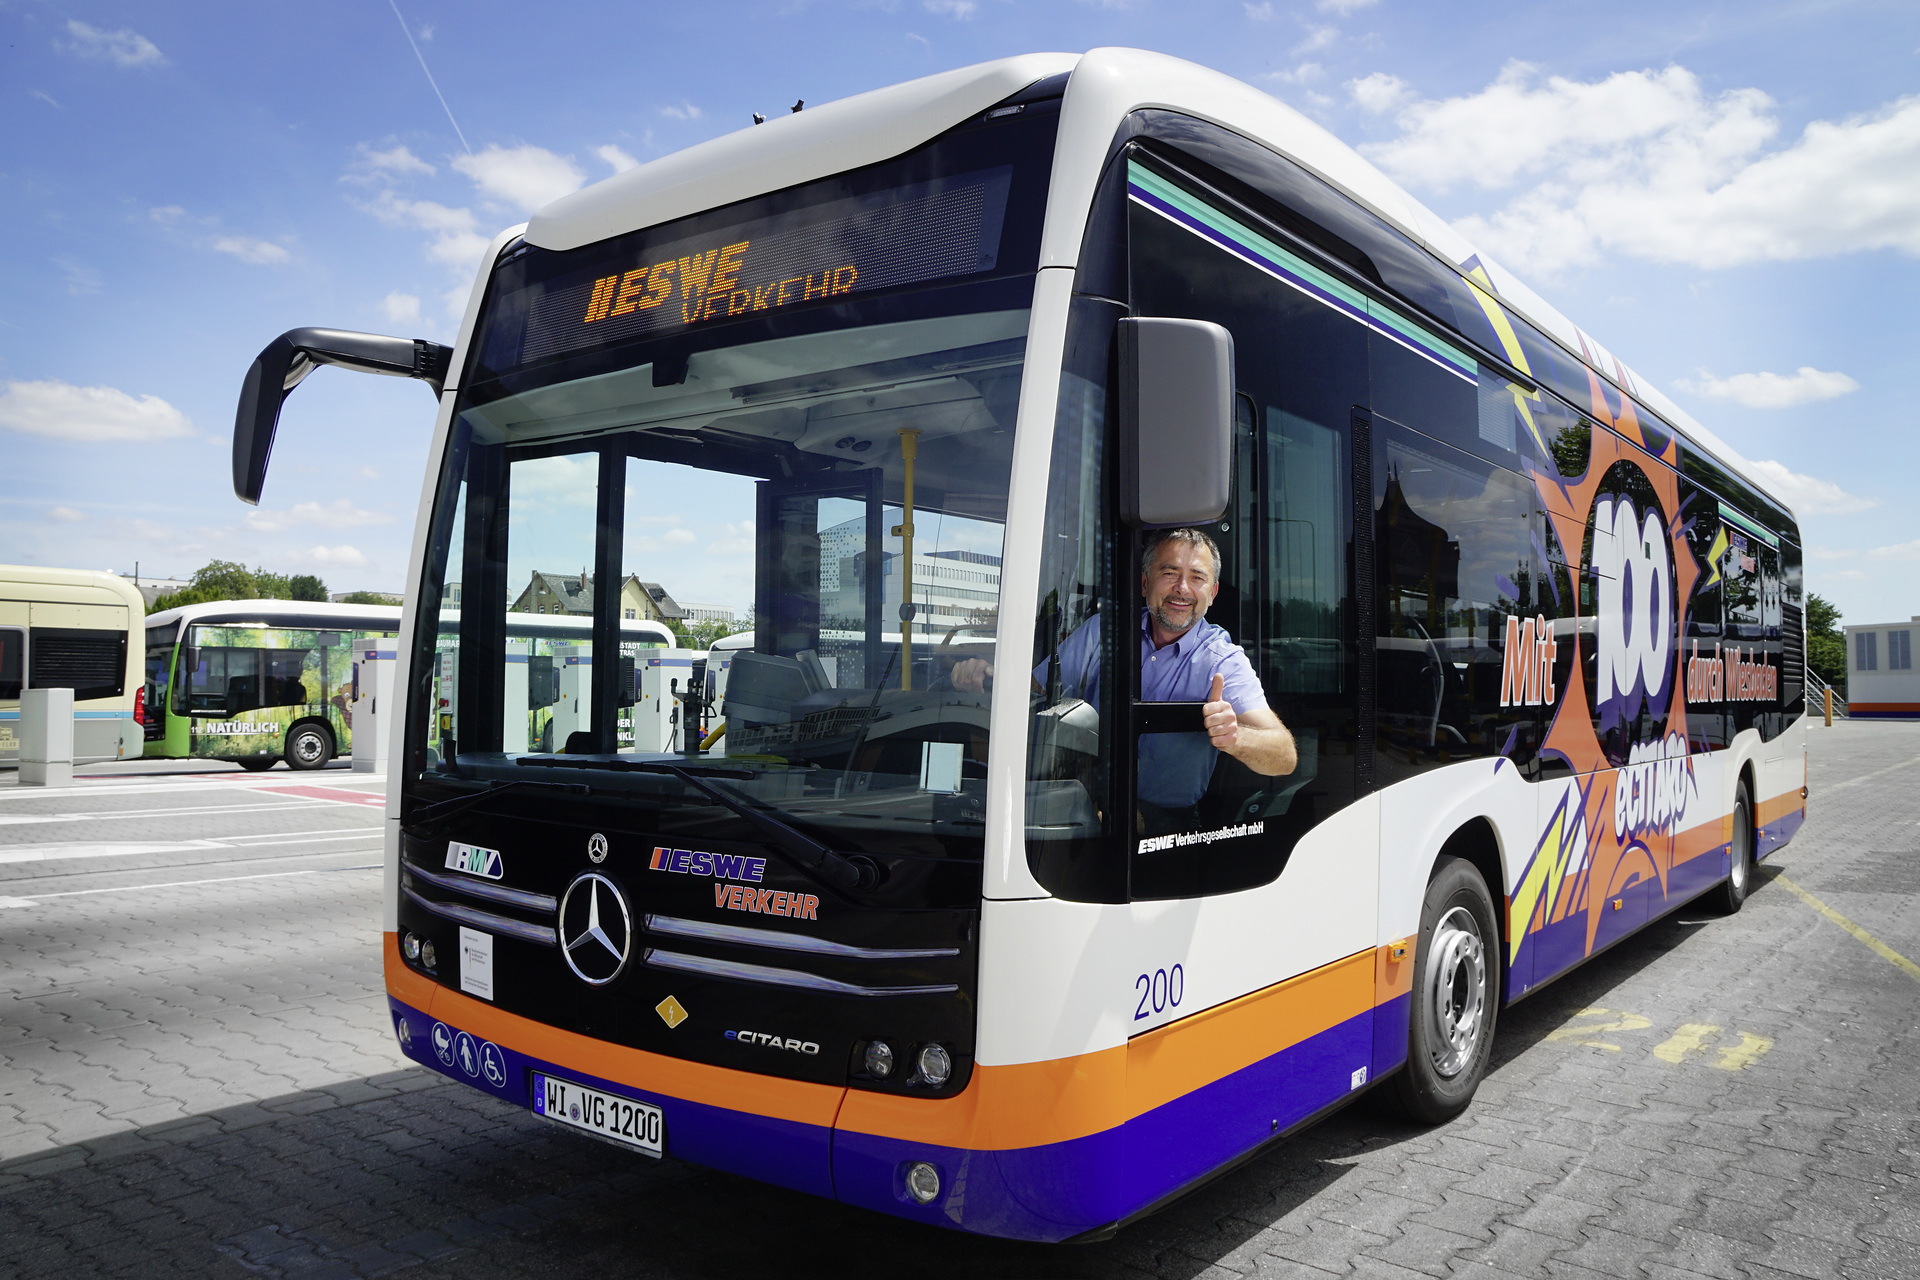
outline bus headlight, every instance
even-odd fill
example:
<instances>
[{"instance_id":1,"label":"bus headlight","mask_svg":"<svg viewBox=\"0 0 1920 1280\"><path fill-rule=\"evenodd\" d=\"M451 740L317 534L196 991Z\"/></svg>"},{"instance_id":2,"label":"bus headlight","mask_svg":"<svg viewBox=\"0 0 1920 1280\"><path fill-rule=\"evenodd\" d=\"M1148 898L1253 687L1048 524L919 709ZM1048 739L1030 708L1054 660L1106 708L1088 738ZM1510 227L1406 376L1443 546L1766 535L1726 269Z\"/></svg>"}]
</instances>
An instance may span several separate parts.
<instances>
[{"instance_id":1,"label":"bus headlight","mask_svg":"<svg viewBox=\"0 0 1920 1280\"><path fill-rule=\"evenodd\" d=\"M938 1171L932 1164L923 1161L912 1163L906 1172L905 1183L908 1191L915 1201L923 1205L930 1204L939 1197L940 1189L940 1179Z\"/></svg>"},{"instance_id":2,"label":"bus headlight","mask_svg":"<svg viewBox=\"0 0 1920 1280\"><path fill-rule=\"evenodd\" d=\"M421 942L417 936L409 932L404 935L402 945L403 953L408 961L415 962L419 960L421 952Z\"/></svg>"},{"instance_id":3,"label":"bus headlight","mask_svg":"<svg viewBox=\"0 0 1920 1280\"><path fill-rule=\"evenodd\" d=\"M951 1058L945 1047L935 1042L922 1048L918 1056L919 1073L926 1083L938 1087L945 1084L950 1077L952 1066Z\"/></svg>"},{"instance_id":4,"label":"bus headlight","mask_svg":"<svg viewBox=\"0 0 1920 1280\"><path fill-rule=\"evenodd\" d=\"M891 1076L894 1066L894 1054L887 1042L875 1040L868 1043L865 1051L863 1065L867 1074L876 1078L885 1079Z\"/></svg>"},{"instance_id":5,"label":"bus headlight","mask_svg":"<svg viewBox=\"0 0 1920 1280\"><path fill-rule=\"evenodd\" d=\"M420 947L420 958L423 965L430 970L436 967L437 957L436 950L432 941L423 941Z\"/></svg>"}]
</instances>

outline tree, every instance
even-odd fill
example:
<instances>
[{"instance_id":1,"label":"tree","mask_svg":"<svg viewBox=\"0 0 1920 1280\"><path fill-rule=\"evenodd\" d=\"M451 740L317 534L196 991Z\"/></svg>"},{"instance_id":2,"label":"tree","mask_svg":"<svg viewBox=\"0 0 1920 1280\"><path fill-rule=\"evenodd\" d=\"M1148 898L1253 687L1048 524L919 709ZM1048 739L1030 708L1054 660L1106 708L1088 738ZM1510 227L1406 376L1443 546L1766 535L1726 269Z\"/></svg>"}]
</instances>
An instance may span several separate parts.
<instances>
[{"instance_id":1,"label":"tree","mask_svg":"<svg viewBox=\"0 0 1920 1280\"><path fill-rule=\"evenodd\" d=\"M1839 609L1819 595L1809 593L1804 614L1808 632L1807 649L1807 665L1842 696L1846 696L1846 678L1847 666L1844 635L1837 629L1842 616Z\"/></svg>"},{"instance_id":2,"label":"tree","mask_svg":"<svg viewBox=\"0 0 1920 1280\"><path fill-rule=\"evenodd\" d=\"M342 599L341 603L364 605L384 605L393 603L390 599L382 594L363 590L347 593Z\"/></svg>"},{"instance_id":3,"label":"tree","mask_svg":"<svg viewBox=\"0 0 1920 1280\"><path fill-rule=\"evenodd\" d=\"M731 621L707 619L681 624L677 631L684 639L689 647L696 649L709 649L714 642L729 635L735 634L738 629Z\"/></svg>"},{"instance_id":4,"label":"tree","mask_svg":"<svg viewBox=\"0 0 1920 1280\"><path fill-rule=\"evenodd\" d=\"M250 570L241 562L212 560L195 572L189 586L179 591L157 598L148 609L149 614L185 605L226 600L265 599L328 600L328 594L324 582L314 575L287 576L258 568Z\"/></svg>"}]
</instances>

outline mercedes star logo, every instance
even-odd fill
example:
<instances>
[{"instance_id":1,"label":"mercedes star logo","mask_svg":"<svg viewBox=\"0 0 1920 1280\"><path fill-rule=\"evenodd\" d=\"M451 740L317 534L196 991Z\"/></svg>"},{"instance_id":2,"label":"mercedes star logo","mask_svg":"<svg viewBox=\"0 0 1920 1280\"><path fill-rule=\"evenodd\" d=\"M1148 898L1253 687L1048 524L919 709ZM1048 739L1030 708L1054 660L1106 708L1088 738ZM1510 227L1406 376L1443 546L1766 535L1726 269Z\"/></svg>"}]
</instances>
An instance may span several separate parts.
<instances>
[{"instance_id":1,"label":"mercedes star logo","mask_svg":"<svg viewBox=\"0 0 1920 1280\"><path fill-rule=\"evenodd\" d=\"M597 872L584 872L571 883L561 901L559 916L559 933L564 958L576 976L588 984L598 986L610 983L622 972L629 957L632 939L631 917L624 895L610 879Z\"/></svg>"},{"instance_id":2,"label":"mercedes star logo","mask_svg":"<svg viewBox=\"0 0 1920 1280\"><path fill-rule=\"evenodd\" d=\"M604 862L608 853L608 842L604 834L594 833L588 841L588 855L593 864L600 864Z\"/></svg>"}]
</instances>

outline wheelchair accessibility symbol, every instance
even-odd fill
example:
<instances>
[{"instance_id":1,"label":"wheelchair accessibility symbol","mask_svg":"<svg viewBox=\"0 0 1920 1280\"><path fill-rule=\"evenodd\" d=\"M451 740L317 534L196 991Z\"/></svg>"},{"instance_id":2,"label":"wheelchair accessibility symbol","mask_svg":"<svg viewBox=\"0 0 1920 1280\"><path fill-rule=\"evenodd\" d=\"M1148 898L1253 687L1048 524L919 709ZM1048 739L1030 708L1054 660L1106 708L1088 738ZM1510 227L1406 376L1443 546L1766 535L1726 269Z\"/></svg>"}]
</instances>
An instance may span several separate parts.
<instances>
[{"instance_id":1,"label":"wheelchair accessibility symbol","mask_svg":"<svg viewBox=\"0 0 1920 1280\"><path fill-rule=\"evenodd\" d=\"M444 1066L450 1067L454 1065L454 1035L450 1028L442 1022L436 1022L431 1029L430 1038L435 1055Z\"/></svg>"},{"instance_id":2,"label":"wheelchair accessibility symbol","mask_svg":"<svg viewBox=\"0 0 1920 1280\"><path fill-rule=\"evenodd\" d=\"M493 1042L483 1042L481 1046L481 1072L488 1083L496 1088L503 1087L506 1082L506 1073L503 1054Z\"/></svg>"}]
</instances>

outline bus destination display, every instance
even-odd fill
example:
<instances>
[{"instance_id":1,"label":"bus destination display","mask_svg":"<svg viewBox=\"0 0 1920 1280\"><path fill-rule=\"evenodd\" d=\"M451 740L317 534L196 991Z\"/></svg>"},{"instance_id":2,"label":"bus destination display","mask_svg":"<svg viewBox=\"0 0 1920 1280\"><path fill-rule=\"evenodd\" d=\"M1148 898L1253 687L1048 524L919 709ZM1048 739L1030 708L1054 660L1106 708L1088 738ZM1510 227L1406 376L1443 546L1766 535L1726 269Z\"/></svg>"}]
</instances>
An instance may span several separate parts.
<instances>
[{"instance_id":1,"label":"bus destination display","mask_svg":"<svg viewBox=\"0 0 1920 1280\"><path fill-rule=\"evenodd\" d=\"M708 234L648 245L530 291L520 364L624 339L647 336L824 299L992 270L996 263L1012 170L1004 167L902 187L758 219Z\"/></svg>"}]
</instances>

